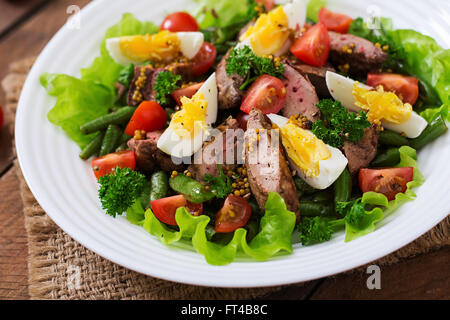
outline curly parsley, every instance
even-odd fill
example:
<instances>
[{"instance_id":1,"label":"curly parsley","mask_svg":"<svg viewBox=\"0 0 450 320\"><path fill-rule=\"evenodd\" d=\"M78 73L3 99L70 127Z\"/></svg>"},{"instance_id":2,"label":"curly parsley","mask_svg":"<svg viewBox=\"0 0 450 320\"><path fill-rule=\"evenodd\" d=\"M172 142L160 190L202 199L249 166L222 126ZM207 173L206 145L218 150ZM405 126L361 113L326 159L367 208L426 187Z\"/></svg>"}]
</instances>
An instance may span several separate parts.
<instances>
[{"instance_id":1,"label":"curly parsley","mask_svg":"<svg viewBox=\"0 0 450 320\"><path fill-rule=\"evenodd\" d=\"M99 191L98 191L102 206L108 215L116 217L116 215L120 215L133 205L134 201L139 198L145 186L146 180L145 176L128 168L124 168L116 167L114 173L115 174L110 174L100 177L98 181L100 185Z\"/></svg>"},{"instance_id":2,"label":"curly parsley","mask_svg":"<svg viewBox=\"0 0 450 320\"><path fill-rule=\"evenodd\" d=\"M344 140L355 142L361 140L364 135L364 129L371 125L367 118L367 114L362 111L358 114L349 112L342 106L340 102L327 99L321 101L316 105L321 111L322 115L322 119L317 120L313 125L312 128L313 133L327 144L340 149L344 144Z\"/></svg>"},{"instance_id":3,"label":"curly parsley","mask_svg":"<svg viewBox=\"0 0 450 320\"><path fill-rule=\"evenodd\" d=\"M302 221L297 228L300 234L299 238L303 245L307 245L329 241L337 228L342 227L345 223L344 219L334 220L328 218L322 217L305 217Z\"/></svg>"},{"instance_id":4,"label":"curly parsley","mask_svg":"<svg viewBox=\"0 0 450 320\"><path fill-rule=\"evenodd\" d=\"M247 78L240 89L243 90L260 76L264 74L279 78L283 78L284 68L283 64L276 65L274 61L268 58L259 57L253 52L249 46L245 46L242 48L235 48L230 51L229 56L226 60L226 69L227 75L237 74Z\"/></svg>"},{"instance_id":5,"label":"curly parsley","mask_svg":"<svg viewBox=\"0 0 450 320\"><path fill-rule=\"evenodd\" d=\"M181 79L181 75L176 75L171 72L163 71L158 74L155 81L154 90L156 93L155 99L162 105L167 105L169 102L168 96L174 92L175 90L181 87L177 84Z\"/></svg>"},{"instance_id":6,"label":"curly parsley","mask_svg":"<svg viewBox=\"0 0 450 320\"><path fill-rule=\"evenodd\" d=\"M232 184L230 178L224 174L220 164L218 166L219 173L219 177L213 177L215 176L209 174L205 174L203 179L211 188L214 191L217 198L224 198L230 194L232 190Z\"/></svg>"}]
</instances>

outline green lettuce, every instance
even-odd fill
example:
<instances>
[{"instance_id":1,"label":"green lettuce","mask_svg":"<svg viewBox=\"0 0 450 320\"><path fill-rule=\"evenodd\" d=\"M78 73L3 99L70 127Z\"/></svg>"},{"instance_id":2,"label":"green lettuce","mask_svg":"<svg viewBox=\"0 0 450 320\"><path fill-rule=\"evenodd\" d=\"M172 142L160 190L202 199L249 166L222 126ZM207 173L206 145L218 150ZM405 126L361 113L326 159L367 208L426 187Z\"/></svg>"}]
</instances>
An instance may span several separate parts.
<instances>
[{"instance_id":1,"label":"green lettuce","mask_svg":"<svg viewBox=\"0 0 450 320\"><path fill-rule=\"evenodd\" d=\"M364 193L362 197L362 203L367 206L377 206L370 211L366 211L366 216L363 220L362 224L356 227L346 222L346 231L345 240L346 242L351 241L361 236L365 235L374 231L376 227L376 223L382 220L387 216L391 214L395 211L402 205L407 202L415 199L416 195L412 189L413 189L423 184L425 180L418 168L416 150L408 146L404 146L399 149L400 155L400 163L395 167L414 167L414 173L413 180L407 184L407 188L406 192L397 194L394 200L390 201L382 194L371 192Z\"/></svg>"},{"instance_id":2,"label":"green lettuce","mask_svg":"<svg viewBox=\"0 0 450 320\"><path fill-rule=\"evenodd\" d=\"M194 0L197 4L197 9L191 13L196 17L201 29L204 29L212 27L226 28L236 24L244 23L250 21L254 16L254 12L250 11L254 9L254 0L241 0L238 5L235 0Z\"/></svg>"},{"instance_id":3,"label":"green lettuce","mask_svg":"<svg viewBox=\"0 0 450 320\"><path fill-rule=\"evenodd\" d=\"M249 243L247 240L247 230L241 228L235 231L231 240L226 244L215 243L208 240L206 229L211 220L207 215L195 216L190 215L185 208L178 208L176 215L176 220L179 227L179 231L170 228L158 220L150 209L144 212L142 205L137 201L127 212L127 220L138 225L142 225L147 232L160 239L164 244L169 245L182 240L182 239L191 241L192 245L197 252L203 255L208 263L214 265L225 265L233 262L238 252L257 260L264 261L281 252L292 253L292 244L291 240L296 221L296 217L294 213L287 210L285 203L279 194L275 193L270 193L267 200L265 208L265 214L261 219L259 231Z\"/></svg>"},{"instance_id":4,"label":"green lettuce","mask_svg":"<svg viewBox=\"0 0 450 320\"><path fill-rule=\"evenodd\" d=\"M357 18L352 23L349 32L356 35L367 39L374 43L378 42L382 45L389 45L389 58L386 66L400 72L412 75L419 79L422 87L420 100L415 106L416 111L422 111L421 115L430 121L439 112L445 119L450 120L450 114L448 106L450 98L450 49L444 49L432 38L413 30L406 29L392 30L392 20L388 18L379 18L380 30L374 30L369 28L362 18Z\"/></svg>"},{"instance_id":5,"label":"green lettuce","mask_svg":"<svg viewBox=\"0 0 450 320\"><path fill-rule=\"evenodd\" d=\"M321 8L326 6L327 4L327 0L309 0L308 4L307 5L307 19L312 21L313 22L318 22L318 15Z\"/></svg>"},{"instance_id":6,"label":"green lettuce","mask_svg":"<svg viewBox=\"0 0 450 320\"><path fill-rule=\"evenodd\" d=\"M140 22L131 13L124 14L120 22L108 29L101 45L100 54L89 67L81 70L81 79L62 74L50 74L46 73L41 76L40 81L43 87L47 89L49 95L56 97L57 100L55 105L48 114L48 118L50 122L62 128L72 140L76 142L80 148L84 148L92 139L94 135L83 135L79 129L80 125L92 120L107 113L116 101L116 96L114 87L114 83L119 77L123 67L115 62L110 56L106 49L105 42L107 38L129 35L151 33L157 32L158 28L153 24L148 22L144 23Z\"/></svg>"}]
</instances>

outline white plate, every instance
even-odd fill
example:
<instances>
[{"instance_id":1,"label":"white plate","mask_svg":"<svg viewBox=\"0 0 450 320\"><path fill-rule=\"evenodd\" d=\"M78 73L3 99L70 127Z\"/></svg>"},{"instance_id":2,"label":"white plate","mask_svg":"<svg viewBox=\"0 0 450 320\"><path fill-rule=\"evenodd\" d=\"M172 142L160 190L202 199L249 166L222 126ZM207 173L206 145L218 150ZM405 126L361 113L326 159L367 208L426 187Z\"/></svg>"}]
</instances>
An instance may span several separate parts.
<instances>
[{"instance_id":1,"label":"white plate","mask_svg":"<svg viewBox=\"0 0 450 320\"><path fill-rule=\"evenodd\" d=\"M131 225L123 217L115 219L106 215L101 209L97 194L96 181L91 172L90 163L78 159L79 149L62 131L47 120L47 114L55 102L39 84L39 77L43 72L65 73L77 76L81 68L88 66L99 51L99 46L107 27L119 21L122 13L131 12L141 19L145 19L159 23L168 11L186 8L185 1L178 0L154 1L143 0L127 1L113 1L99 0L93 2L81 11L81 29L62 28L46 47L36 62L26 81L18 107L16 123L16 140L18 156L26 181L39 203L52 219L71 236L89 249L114 262L136 271L159 278L196 285L231 287L254 287L286 284L310 280L342 272L367 263L390 253L409 243L432 228L450 212L449 190L450 172L448 164L450 157L450 134L423 149L419 156L419 166L426 179L425 184L416 190L418 197L415 201L408 203L380 224L374 233L345 244L342 233L329 242L304 248L296 247L293 254L278 257L262 263L240 259L232 264L222 267L208 265L202 257L185 244L168 247L142 229ZM330 1L329 8L355 16L366 16L368 12L379 9L381 15L395 18L395 26L411 28L432 36L444 47L450 47L450 29L449 4L445 0L435 1L430 5L428 1L367 1Z\"/></svg>"}]
</instances>

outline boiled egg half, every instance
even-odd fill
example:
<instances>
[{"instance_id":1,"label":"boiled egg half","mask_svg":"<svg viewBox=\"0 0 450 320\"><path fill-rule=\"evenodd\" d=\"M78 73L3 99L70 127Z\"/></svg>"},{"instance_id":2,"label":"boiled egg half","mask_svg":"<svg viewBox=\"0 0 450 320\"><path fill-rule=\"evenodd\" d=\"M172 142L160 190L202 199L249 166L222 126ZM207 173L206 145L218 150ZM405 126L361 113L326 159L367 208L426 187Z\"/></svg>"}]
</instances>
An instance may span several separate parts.
<instances>
[{"instance_id":1,"label":"boiled egg half","mask_svg":"<svg viewBox=\"0 0 450 320\"><path fill-rule=\"evenodd\" d=\"M409 138L415 138L419 136L428 125L427 121L418 114L412 110L412 106L408 104L404 104L398 96L392 92L385 92L381 87L376 89L360 83L336 73L328 71L326 74L326 82L330 93L334 99L340 102L346 108L350 111L357 112L361 110L368 112L368 120L373 123L380 124L385 128L392 131L403 134Z\"/></svg>"},{"instance_id":2,"label":"boiled egg half","mask_svg":"<svg viewBox=\"0 0 450 320\"><path fill-rule=\"evenodd\" d=\"M216 122L218 110L217 86L215 73L213 73L192 98L182 97L181 100L182 105L181 110L173 114L169 126L158 140L157 147L165 153L176 158L182 158L189 157L202 148L203 142L207 140L209 136L209 130L212 124Z\"/></svg>"},{"instance_id":3,"label":"boiled egg half","mask_svg":"<svg viewBox=\"0 0 450 320\"><path fill-rule=\"evenodd\" d=\"M284 54L289 50L291 43L290 36L292 32L303 27L306 20L306 4L305 0L293 0L292 2L279 6L267 13L261 15L256 21L254 25L250 27L240 39L240 42L237 47L241 48L248 45L256 55L260 56L271 55L280 56Z\"/></svg>"},{"instance_id":4,"label":"boiled egg half","mask_svg":"<svg viewBox=\"0 0 450 320\"><path fill-rule=\"evenodd\" d=\"M164 30L154 34L139 35L110 38L106 40L106 47L109 53L114 60L121 65L138 64L150 61L161 62L171 62L181 54L187 58L192 59L198 53L204 42L204 35L200 32L179 32L175 33Z\"/></svg>"},{"instance_id":5,"label":"boiled egg half","mask_svg":"<svg viewBox=\"0 0 450 320\"><path fill-rule=\"evenodd\" d=\"M333 147L326 144L318 138L309 130L303 129L294 122L282 116L274 114L269 114L268 116L272 123L279 127L282 143L286 151L291 168L295 169L301 178L313 188L322 190L327 188L333 184L340 176L348 164L348 160L339 149Z\"/></svg>"}]
</instances>

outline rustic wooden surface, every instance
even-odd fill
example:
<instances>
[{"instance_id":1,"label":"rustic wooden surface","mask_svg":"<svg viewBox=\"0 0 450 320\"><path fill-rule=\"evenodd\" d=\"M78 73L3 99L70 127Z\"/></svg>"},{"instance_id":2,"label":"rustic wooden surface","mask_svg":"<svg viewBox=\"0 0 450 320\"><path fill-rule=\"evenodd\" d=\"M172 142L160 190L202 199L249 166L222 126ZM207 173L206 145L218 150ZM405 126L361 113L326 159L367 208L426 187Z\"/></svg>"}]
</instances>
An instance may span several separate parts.
<instances>
[{"instance_id":1,"label":"rustic wooden surface","mask_svg":"<svg viewBox=\"0 0 450 320\"><path fill-rule=\"evenodd\" d=\"M450 248L444 248L437 251L411 258L394 265L383 267L381 271L381 290L369 290L366 285L368 275L364 272L321 279L300 287L294 286L264 298L273 299L433 299L450 299ZM4 127L0 132L0 299L28 299L27 280L27 240L24 225L18 180L12 167L14 158L11 149L12 137ZM19 1L0 1L0 80L7 74L9 63L29 56L38 54L54 34L67 20L66 8L74 3L83 7L89 0L45 0L21 0ZM0 104L4 106L5 100L3 92L0 92Z\"/></svg>"}]
</instances>

